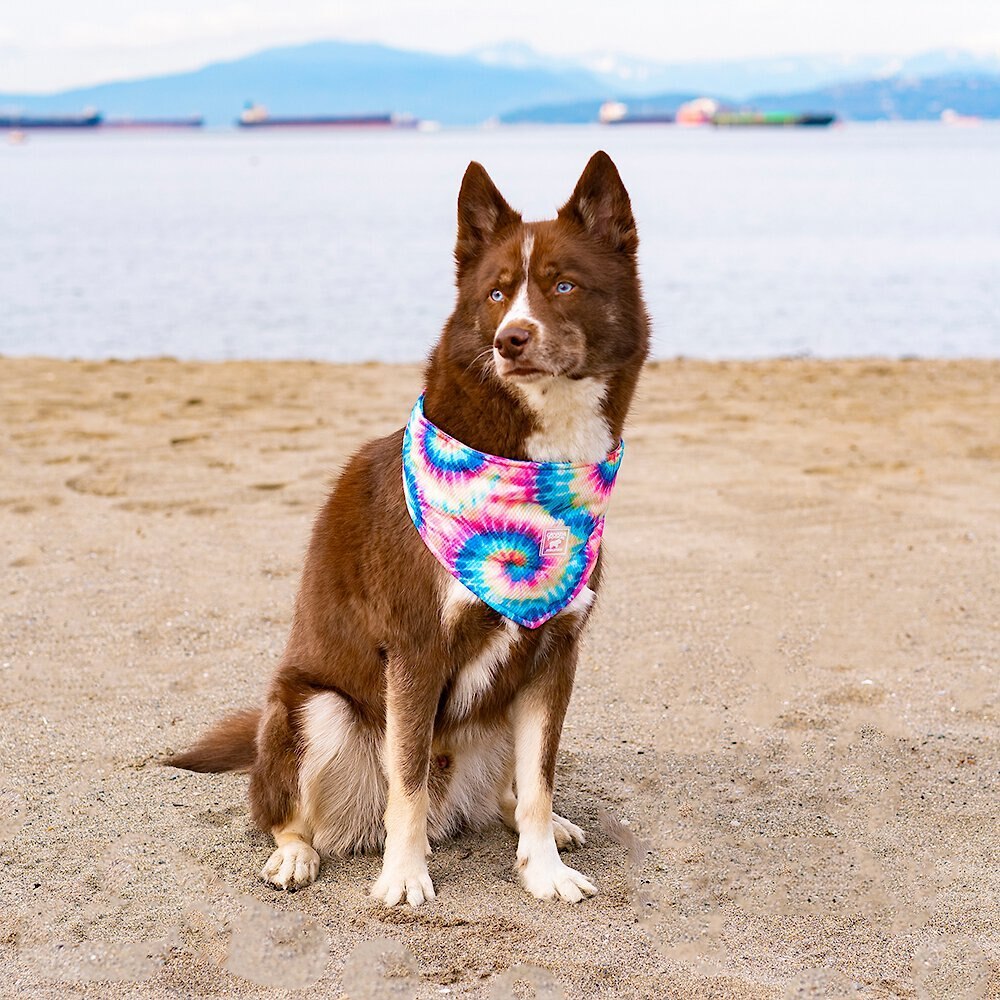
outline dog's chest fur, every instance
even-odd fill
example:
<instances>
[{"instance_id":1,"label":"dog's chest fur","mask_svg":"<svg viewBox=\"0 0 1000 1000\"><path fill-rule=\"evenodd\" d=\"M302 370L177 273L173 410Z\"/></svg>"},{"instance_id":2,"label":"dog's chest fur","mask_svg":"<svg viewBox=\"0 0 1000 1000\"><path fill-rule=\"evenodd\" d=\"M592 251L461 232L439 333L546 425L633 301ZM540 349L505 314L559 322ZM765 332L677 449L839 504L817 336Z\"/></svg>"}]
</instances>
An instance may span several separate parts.
<instances>
[{"instance_id":1,"label":"dog's chest fur","mask_svg":"<svg viewBox=\"0 0 1000 1000\"><path fill-rule=\"evenodd\" d=\"M545 644L549 623L531 631L505 619L483 628L481 623L482 602L441 567L439 584L441 625L447 634L456 635L471 631L481 633L477 652L455 664L440 715L445 723L458 726L488 714L496 704L508 670L514 660L528 660ZM519 386L519 395L534 417L536 428L526 440L526 451L532 461L595 462L605 457L614 445L602 405L607 386L594 378L577 379L559 378ZM597 594L588 585L552 622L552 628L580 628Z\"/></svg>"},{"instance_id":2,"label":"dog's chest fur","mask_svg":"<svg viewBox=\"0 0 1000 1000\"><path fill-rule=\"evenodd\" d=\"M595 378L572 379L564 377L520 385L518 391L537 421L537 429L526 439L526 451L532 461L567 461L579 463L599 462L606 457L615 443L602 407L607 388L606 384Z\"/></svg>"}]
</instances>

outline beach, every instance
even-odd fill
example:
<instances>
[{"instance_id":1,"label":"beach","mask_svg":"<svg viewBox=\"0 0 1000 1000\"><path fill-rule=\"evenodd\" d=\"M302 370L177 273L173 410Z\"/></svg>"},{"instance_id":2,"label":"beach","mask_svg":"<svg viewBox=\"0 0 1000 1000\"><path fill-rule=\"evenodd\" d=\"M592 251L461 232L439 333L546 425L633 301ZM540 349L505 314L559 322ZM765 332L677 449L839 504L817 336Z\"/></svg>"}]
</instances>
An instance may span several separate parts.
<instances>
[{"instance_id":1,"label":"beach","mask_svg":"<svg viewBox=\"0 0 1000 1000\"><path fill-rule=\"evenodd\" d=\"M659 361L648 366L626 434L626 453L606 525L606 576L584 650L557 766L556 810L585 828L589 841L568 860L601 888L598 897L574 906L528 898L513 872L515 837L499 826L440 846L429 861L438 899L418 909L380 907L367 897L377 858L326 861L318 883L293 895L273 892L257 879L271 842L249 824L245 774L197 775L160 766L226 711L258 704L284 644L310 524L332 478L360 443L401 427L421 386L419 366L293 362L70 361L0 357L0 530L3 540L0 767L0 995L34 997L526 997L516 980L534 981L539 998L987 997L1000 995L1000 863L997 825L1000 593L1000 361Z\"/></svg>"}]
</instances>

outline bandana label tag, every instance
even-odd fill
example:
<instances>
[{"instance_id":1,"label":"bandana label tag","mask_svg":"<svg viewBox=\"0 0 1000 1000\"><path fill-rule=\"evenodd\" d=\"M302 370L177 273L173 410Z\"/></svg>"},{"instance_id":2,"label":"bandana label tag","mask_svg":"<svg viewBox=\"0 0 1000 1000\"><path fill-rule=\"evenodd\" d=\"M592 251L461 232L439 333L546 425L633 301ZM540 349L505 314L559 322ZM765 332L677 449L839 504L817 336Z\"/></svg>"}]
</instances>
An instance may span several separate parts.
<instances>
[{"instance_id":1,"label":"bandana label tag","mask_svg":"<svg viewBox=\"0 0 1000 1000\"><path fill-rule=\"evenodd\" d=\"M567 551L569 540L569 528L549 528L544 531L543 543L541 551L542 555L549 554L563 554Z\"/></svg>"}]
</instances>

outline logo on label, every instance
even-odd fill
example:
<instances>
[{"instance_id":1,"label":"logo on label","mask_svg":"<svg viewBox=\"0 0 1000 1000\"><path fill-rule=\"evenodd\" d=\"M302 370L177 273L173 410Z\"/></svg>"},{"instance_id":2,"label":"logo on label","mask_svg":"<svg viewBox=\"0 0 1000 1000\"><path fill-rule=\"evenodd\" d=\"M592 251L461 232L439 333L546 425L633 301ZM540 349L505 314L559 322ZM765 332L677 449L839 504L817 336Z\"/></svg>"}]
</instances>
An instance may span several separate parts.
<instances>
[{"instance_id":1,"label":"logo on label","mask_svg":"<svg viewBox=\"0 0 1000 1000\"><path fill-rule=\"evenodd\" d=\"M559 555L567 553L569 542L569 528L553 528L544 530L541 551L541 555Z\"/></svg>"}]
</instances>

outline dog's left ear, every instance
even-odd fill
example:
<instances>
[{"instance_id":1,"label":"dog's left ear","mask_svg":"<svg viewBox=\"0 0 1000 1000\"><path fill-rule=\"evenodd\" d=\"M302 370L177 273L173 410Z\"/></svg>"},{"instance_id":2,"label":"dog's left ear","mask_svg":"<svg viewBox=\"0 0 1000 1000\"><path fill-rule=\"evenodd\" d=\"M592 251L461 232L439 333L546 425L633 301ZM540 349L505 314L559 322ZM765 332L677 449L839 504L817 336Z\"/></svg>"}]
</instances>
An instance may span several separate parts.
<instances>
[{"instance_id":1,"label":"dog's left ear","mask_svg":"<svg viewBox=\"0 0 1000 1000\"><path fill-rule=\"evenodd\" d=\"M586 166L569 200L558 212L559 218L573 221L616 251L634 256L638 246L638 236L629 197L615 165L607 153L602 150L593 155Z\"/></svg>"}]
</instances>

